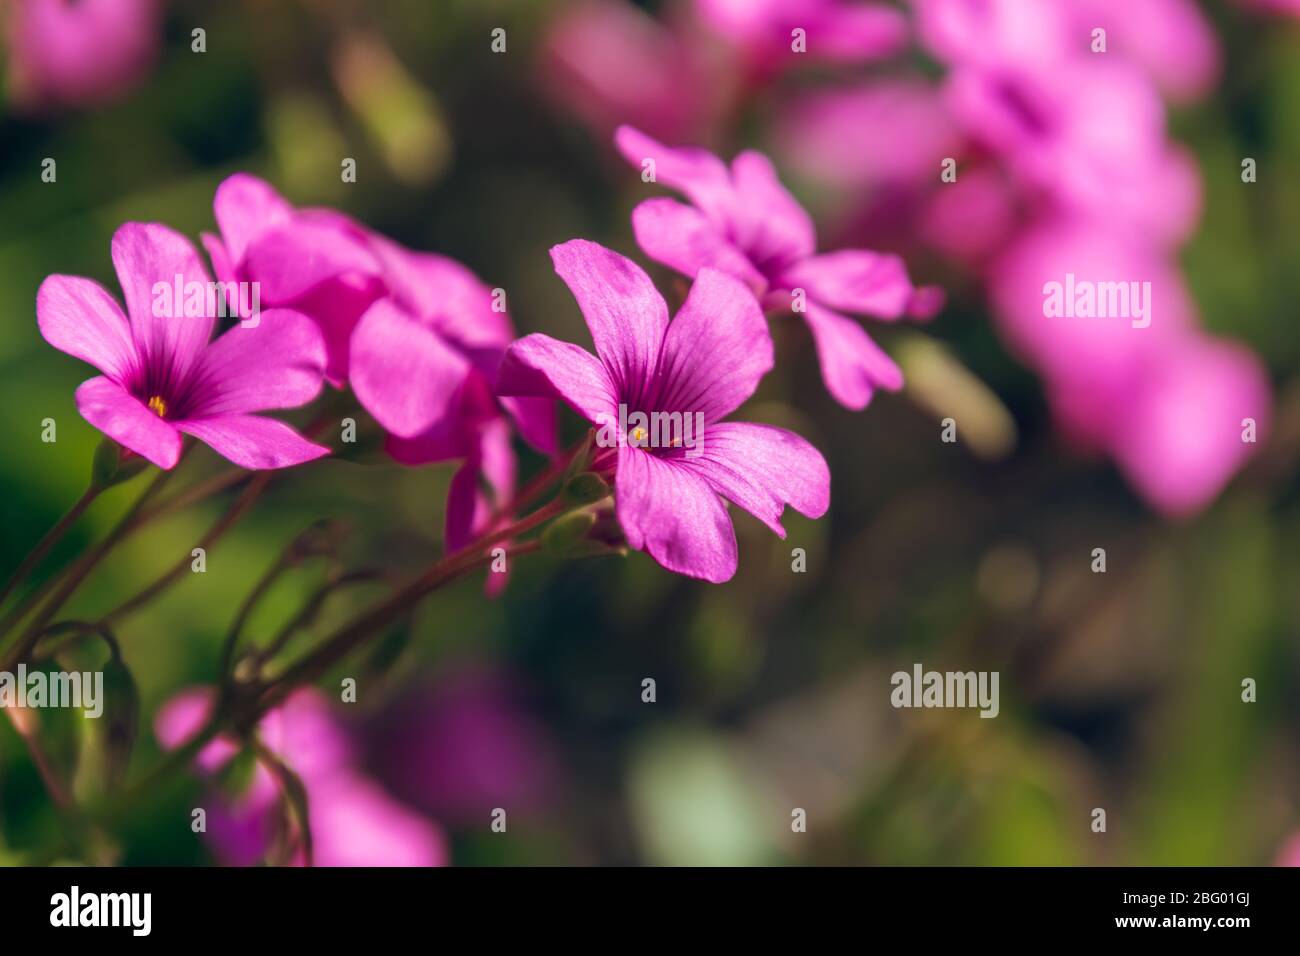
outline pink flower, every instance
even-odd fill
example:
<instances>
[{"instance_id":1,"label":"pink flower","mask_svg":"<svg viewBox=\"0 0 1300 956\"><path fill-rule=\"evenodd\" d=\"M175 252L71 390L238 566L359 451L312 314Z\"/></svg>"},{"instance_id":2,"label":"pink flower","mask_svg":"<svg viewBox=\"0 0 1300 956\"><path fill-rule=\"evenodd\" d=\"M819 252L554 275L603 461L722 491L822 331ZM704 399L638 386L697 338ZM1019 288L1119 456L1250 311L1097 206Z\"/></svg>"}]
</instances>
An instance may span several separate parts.
<instances>
[{"instance_id":1,"label":"pink flower","mask_svg":"<svg viewBox=\"0 0 1300 956\"><path fill-rule=\"evenodd\" d=\"M309 316L319 324L327 351L326 378L337 387L348 380L350 338L360 316L385 292L380 261L370 245L364 228L339 213L323 209L297 210L266 182L243 172L224 179L216 191L213 206L221 237L205 233L202 238L220 281L257 282L262 306L292 308Z\"/></svg>"},{"instance_id":2,"label":"pink flower","mask_svg":"<svg viewBox=\"0 0 1300 956\"><path fill-rule=\"evenodd\" d=\"M448 862L444 835L427 819L392 798L374 782L355 770L351 745L333 718L322 695L305 688L288 697L280 707L261 718L256 732L262 743L298 777L306 791L315 865L322 866L439 866ZM270 769L259 763L250 783L236 795L215 794L208 808L208 837L223 863L247 867L262 861L273 846L283 817L281 784ZM211 688L195 688L181 692L160 709L154 728L161 744L168 750L181 746L201 728L210 714L215 695ZM204 775L215 778L239 750L237 740L222 736L205 747L197 762ZM294 862L305 862L300 851Z\"/></svg>"},{"instance_id":3,"label":"pink flower","mask_svg":"<svg viewBox=\"0 0 1300 956\"><path fill-rule=\"evenodd\" d=\"M413 252L377 235L370 237L382 263L389 296L376 302L361 318L353 334L352 385L360 401L389 433L386 448L397 461L411 465L460 459L462 463L449 486L446 527L446 549L456 552L488 528L493 516L514 494L516 463L511 441L514 428L537 450L552 456L557 450L554 402L535 398L497 398L490 388L515 329L506 311L494 307L494 292L462 265L439 255ZM445 406L420 403L421 395L443 387L438 376L454 386ZM489 585L503 586L504 576L490 575Z\"/></svg>"},{"instance_id":4,"label":"pink flower","mask_svg":"<svg viewBox=\"0 0 1300 956\"><path fill-rule=\"evenodd\" d=\"M1198 330L1194 304L1175 266L1136 237L1093 223L1063 221L1046 224L1026 234L991 268L991 294L999 327L1024 360L1043 376L1054 413L1068 435L1083 447L1108 451L1143 497L1169 515L1186 515L1204 508L1265 438L1271 414L1267 375L1256 357L1236 344L1210 338ZM1129 307L1121 314L1100 315L1102 283L1126 290ZM1055 282L1065 298L1094 295L1094 305L1063 314L1047 305ZM1246 441L1248 419L1255 423L1255 442Z\"/></svg>"},{"instance_id":5,"label":"pink flower","mask_svg":"<svg viewBox=\"0 0 1300 956\"><path fill-rule=\"evenodd\" d=\"M156 56L161 30L161 11L156 0L11 0L5 24L9 43L9 88L13 102L26 109L91 105L113 99L139 82Z\"/></svg>"},{"instance_id":6,"label":"pink flower","mask_svg":"<svg viewBox=\"0 0 1300 956\"><path fill-rule=\"evenodd\" d=\"M653 160L656 180L683 191L693 203L689 206L665 197L643 201L633 212L633 225L639 246L653 259L692 277L704 266L720 269L744 281L773 309L790 309L802 315L813 335L827 389L841 404L854 409L864 409L876 388L901 389L902 371L859 325L838 310L869 314L883 319L933 315L942 300L936 289L915 289L900 257L863 250L846 250L817 256L814 227L810 216L781 185L768 158L750 150L735 157L730 169L714 154L698 148L668 148L629 127L621 127L615 139L625 158L638 166Z\"/></svg>"},{"instance_id":7,"label":"pink flower","mask_svg":"<svg viewBox=\"0 0 1300 956\"><path fill-rule=\"evenodd\" d=\"M103 286L83 277L48 276L37 294L37 315L42 336L53 346L95 366L105 373L82 384L75 393L81 416L115 441L164 469L172 468L180 457L183 433L196 437L233 462L249 469L279 468L310 461L330 451L307 440L284 423L252 414L262 410L297 407L311 401L320 392L325 355L319 332L308 318L291 310L271 310L262 314L256 327L236 326L210 343L216 315L216 291L194 247L180 234L158 224L126 223L112 237L112 256L130 319Z\"/></svg>"},{"instance_id":8,"label":"pink flower","mask_svg":"<svg viewBox=\"0 0 1300 956\"><path fill-rule=\"evenodd\" d=\"M1182 102L1198 99L1207 94L1218 80L1221 64L1219 46L1213 27L1193 0L1143 0L1139 4L1126 0L1071 0L1062 5L1069 19L1068 28L1072 37L1088 41L1075 49L1091 50L1092 33L1099 28L1106 31L1106 54L1123 57L1142 69L1169 99Z\"/></svg>"},{"instance_id":9,"label":"pink flower","mask_svg":"<svg viewBox=\"0 0 1300 956\"><path fill-rule=\"evenodd\" d=\"M972 139L1002 159L1021 184L1065 212L1119 219L1170 245L1187 237L1200 213L1200 181L1188 154L1167 143L1164 106L1155 84L1167 81L1185 96L1204 91L1217 74L1217 46L1197 13L1178 0L1155 0L1131 17L1131 4L1113 4L1111 0L1084 0L1077 4L1038 3L1028 6L1008 0L915 0L923 43L950 67L945 91L953 117ZM1107 29L1107 53L1090 53L1093 29ZM1154 22L1162 27L1149 40L1143 30Z\"/></svg>"},{"instance_id":10,"label":"pink flower","mask_svg":"<svg viewBox=\"0 0 1300 956\"><path fill-rule=\"evenodd\" d=\"M891 55L903 49L907 41L908 26L901 11L881 3L854 2L850 0L694 0L703 19L725 40L740 47L760 77L796 63L801 59L846 64L856 64Z\"/></svg>"},{"instance_id":11,"label":"pink flower","mask_svg":"<svg viewBox=\"0 0 1300 956\"><path fill-rule=\"evenodd\" d=\"M362 405L388 433L389 454L405 465L463 459L449 492L447 547L453 551L484 529L490 513L513 493L515 462L510 442L512 421L526 440L547 455L555 452L554 404L533 399L495 399L489 386L514 332L511 320L490 289L467 268L446 256L409 250L330 209L295 209L267 183L247 174L236 174L222 183L213 202L222 237L204 236L220 277L259 283L263 303L299 309L319 322L329 353L327 376L337 386L349 383ZM495 492L489 501L480 478Z\"/></svg>"},{"instance_id":12,"label":"pink flower","mask_svg":"<svg viewBox=\"0 0 1300 956\"><path fill-rule=\"evenodd\" d=\"M619 123L631 122L669 138L696 135L706 129L728 95L727 77L702 56L701 46L681 29L663 24L626 0L582 0L565 8L547 27L540 49L539 71L542 88L559 107L578 116L602 142Z\"/></svg>"},{"instance_id":13,"label":"pink flower","mask_svg":"<svg viewBox=\"0 0 1300 956\"><path fill-rule=\"evenodd\" d=\"M955 124L937 88L926 81L906 80L879 81L800 94L783 111L775 137L785 158L796 172L838 189L860 189L901 184L930 183L937 181L943 157L958 156L962 144Z\"/></svg>"},{"instance_id":14,"label":"pink flower","mask_svg":"<svg viewBox=\"0 0 1300 956\"><path fill-rule=\"evenodd\" d=\"M576 239L551 249L556 270L576 298L595 342L596 356L575 345L534 333L512 344L499 370L499 394L559 397L603 431L604 459L614 472L617 515L630 547L645 551L667 569L718 583L733 577L737 566L737 544L724 499L744 508L784 538L780 517L787 503L810 518L823 515L829 504L829 470L820 453L798 435L771 426L721 421L751 395L773 362L772 343L759 305L747 287L727 273L707 266L700 269L685 303L670 324L666 304L645 273L629 260L595 243ZM637 413L703 422L696 441L655 442L645 428L630 427Z\"/></svg>"}]
</instances>

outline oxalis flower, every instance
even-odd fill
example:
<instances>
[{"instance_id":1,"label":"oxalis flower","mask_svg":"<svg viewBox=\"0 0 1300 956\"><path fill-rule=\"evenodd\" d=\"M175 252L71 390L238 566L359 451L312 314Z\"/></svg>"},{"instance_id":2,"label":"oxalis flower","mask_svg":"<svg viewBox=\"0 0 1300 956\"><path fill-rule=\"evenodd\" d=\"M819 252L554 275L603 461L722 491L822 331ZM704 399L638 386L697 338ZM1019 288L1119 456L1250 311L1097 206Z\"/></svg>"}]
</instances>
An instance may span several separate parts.
<instances>
[{"instance_id":1,"label":"oxalis flower","mask_svg":"<svg viewBox=\"0 0 1300 956\"><path fill-rule=\"evenodd\" d=\"M761 309L748 287L723 271L702 267L678 315L670 324L666 304L643 270L622 256L593 242L574 240L551 249L555 268L576 298L594 339L596 354L538 333L512 343L500 368L497 392L506 395L558 397L615 440L597 456L597 464L613 474L618 518L630 547L645 551L667 569L717 583L733 577L737 566L737 542L723 499L739 505L784 538L780 517L787 504L808 517L820 517L828 509L830 475L823 456L801 437L777 427L721 421L749 397L773 363L773 347ZM687 442L656 443L639 421L657 413L703 424Z\"/></svg>"},{"instance_id":2,"label":"oxalis flower","mask_svg":"<svg viewBox=\"0 0 1300 956\"><path fill-rule=\"evenodd\" d=\"M300 310L318 323L327 350L326 380L336 386L350 385L361 404L387 432L386 449L399 463L413 465L462 459L448 495L447 548L456 551L485 529L494 511L513 494L515 463L511 440L515 430L539 452L555 453L553 402L495 398L490 387L505 348L515 338L512 321L493 291L468 268L447 256L410 250L332 209L292 207L269 183L243 172L223 180L213 201L220 234L202 236L221 281L257 284L262 305Z\"/></svg>"},{"instance_id":3,"label":"oxalis flower","mask_svg":"<svg viewBox=\"0 0 1300 956\"><path fill-rule=\"evenodd\" d=\"M693 204L689 206L667 198L648 199L635 208L632 219L637 242L649 257L691 277L703 267L716 267L746 282L771 310L790 310L802 316L811 329L827 389L843 405L857 411L867 406L876 388L899 390L904 382L901 369L844 310L893 321L904 316L930 318L942 305L942 294L935 288L915 288L900 257L864 250L846 250L817 256L814 226L809 215L781 184L769 159L753 150L740 153L729 168L718 157L703 149L667 147L625 125L616 132L616 143L626 159L647 171L652 160L655 180L684 192Z\"/></svg>"},{"instance_id":4,"label":"oxalis flower","mask_svg":"<svg viewBox=\"0 0 1300 956\"><path fill-rule=\"evenodd\" d=\"M103 374L84 382L75 393L79 411L89 423L129 450L168 470L180 457L184 432L197 438L234 463L249 469L279 468L310 461L330 451L307 440L283 422L251 414L263 410L302 406L320 392L326 352L318 329L307 317L290 310L264 311L256 328L234 327L210 343L216 316L212 294L190 295L215 289L194 247L183 236L160 224L126 223L117 230L112 241L112 259L126 300L127 314L100 284L82 277L54 275L45 280L37 294L38 323L44 339L56 348L96 366Z\"/></svg>"}]
</instances>

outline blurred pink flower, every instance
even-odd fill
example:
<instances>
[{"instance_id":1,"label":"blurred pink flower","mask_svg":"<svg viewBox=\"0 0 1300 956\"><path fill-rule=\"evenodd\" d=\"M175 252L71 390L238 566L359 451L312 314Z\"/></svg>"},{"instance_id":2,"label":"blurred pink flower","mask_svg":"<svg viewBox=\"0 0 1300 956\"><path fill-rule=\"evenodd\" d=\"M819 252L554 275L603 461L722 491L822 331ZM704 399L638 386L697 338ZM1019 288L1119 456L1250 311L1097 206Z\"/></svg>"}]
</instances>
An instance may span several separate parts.
<instances>
[{"instance_id":1,"label":"blurred pink flower","mask_svg":"<svg viewBox=\"0 0 1300 956\"><path fill-rule=\"evenodd\" d=\"M326 700L315 690L301 689L259 722L256 733L263 744L299 778L306 792L315 866L445 866L448 856L444 836L432 822L390 797L382 788L355 770L351 745L331 715ZM283 815L281 786L274 773L260 762L245 789L234 796L218 793L208 807L208 838L223 863L248 867L263 861L273 846ZM216 697L212 688L193 688L177 694L160 709L154 729L163 748L170 750L181 746L204 726ZM205 777L216 777L240 749L234 738L220 737L203 749L197 762ZM299 866L305 861L300 850L295 860Z\"/></svg>"},{"instance_id":2,"label":"blurred pink flower","mask_svg":"<svg viewBox=\"0 0 1300 956\"><path fill-rule=\"evenodd\" d=\"M834 188L856 190L905 183L937 181L943 157L956 156L963 140L937 88L920 79L889 79L843 88L800 94L783 109L773 139L795 171Z\"/></svg>"},{"instance_id":3,"label":"blurred pink flower","mask_svg":"<svg viewBox=\"0 0 1300 956\"><path fill-rule=\"evenodd\" d=\"M597 355L537 333L511 344L497 379L499 394L560 397L591 423L615 433L616 450L605 450L606 467L614 472L617 514L630 547L645 551L669 570L714 582L730 580L737 567L737 541L723 498L743 508L784 538L780 517L787 503L808 517L820 517L829 507L829 471L821 454L797 434L769 426L721 421L751 395L773 362L772 343L758 302L743 284L727 273L707 266L700 269L685 303L670 324L666 303L643 271L631 261L594 243L576 239L551 249L556 270L576 298L593 336ZM649 447L645 435L623 434L624 423L637 413L673 413L704 423L697 446Z\"/></svg>"},{"instance_id":4,"label":"blurred pink flower","mask_svg":"<svg viewBox=\"0 0 1300 956\"><path fill-rule=\"evenodd\" d=\"M845 250L817 256L814 226L808 214L780 183L768 158L750 150L737 155L729 169L718 157L700 148L668 148L630 127L621 127L615 138L621 152L633 165L654 162L655 180L685 192L693 206L663 197L644 201L633 211L633 226L640 248L653 259L693 278L703 266L720 269L746 282L770 309L791 309L802 316L812 332L827 389L841 404L854 409L865 408L877 386L897 391L902 385L902 371L859 325L838 310L863 313L890 320L907 315L927 317L936 313L943 299L936 289L915 289L900 257L863 250Z\"/></svg>"},{"instance_id":5,"label":"blurred pink flower","mask_svg":"<svg viewBox=\"0 0 1300 956\"><path fill-rule=\"evenodd\" d=\"M1138 237L1094 224L1064 221L1041 225L1020 238L991 268L990 291L997 323L1020 357L1043 377L1055 415L1070 437L1084 447L1109 452L1142 496L1166 514L1185 515L1207 506L1258 445L1243 440L1247 418L1256 422L1256 441L1263 441L1271 414L1267 375L1258 360L1241 346L1208 337L1198 330L1195 307L1174 264ZM1047 314L1051 283L1093 292L1111 284L1126 287L1128 306L1119 314L1102 315L1096 306L1077 315Z\"/></svg>"},{"instance_id":6,"label":"blurred pink flower","mask_svg":"<svg viewBox=\"0 0 1300 956\"><path fill-rule=\"evenodd\" d=\"M9 0L3 25L7 34L9 55L8 84L13 103L26 110L96 105L117 97L138 83L155 60L161 34L161 8L156 0Z\"/></svg>"},{"instance_id":7,"label":"blurred pink flower","mask_svg":"<svg viewBox=\"0 0 1300 956\"><path fill-rule=\"evenodd\" d=\"M558 760L544 727L530 716L513 681L503 672L479 666L462 666L431 684L421 684L402 696L367 728L368 767L403 800L443 820L465 823L481 822L496 806L509 806L512 812L526 813L540 809L551 799L558 784Z\"/></svg>"},{"instance_id":8,"label":"blurred pink flower","mask_svg":"<svg viewBox=\"0 0 1300 956\"><path fill-rule=\"evenodd\" d=\"M55 347L95 366L105 373L82 384L75 395L81 416L115 441L164 469L171 469L181 456L183 433L196 437L233 462L249 469L281 468L327 455L330 450L306 440L285 423L251 413L300 406L313 400L321 389L325 352L319 331L308 318L292 310L274 309L262 313L256 327L235 326L210 343L217 311L216 295L198 253L186 238L160 224L126 223L113 235L112 258L126 300L128 319L117 302L102 286L86 278L58 275L46 278L37 295L38 324L45 340Z\"/></svg>"},{"instance_id":9,"label":"blurred pink flower","mask_svg":"<svg viewBox=\"0 0 1300 956\"><path fill-rule=\"evenodd\" d=\"M1219 78L1220 54L1214 30L1193 0L1041 0L912 0L918 19L918 32L925 47L950 65L1047 73L1072 61L1091 61L1094 65L1122 61L1138 69L1169 98L1182 101L1204 96ZM1096 30L1104 30L1105 52L1093 52L1101 39Z\"/></svg>"},{"instance_id":10,"label":"blurred pink flower","mask_svg":"<svg viewBox=\"0 0 1300 956\"><path fill-rule=\"evenodd\" d=\"M727 43L737 46L751 69L760 79L805 60L846 64L857 64L898 53L907 44L908 24L901 11L886 4L853 0L694 0L702 19Z\"/></svg>"},{"instance_id":11,"label":"blurred pink flower","mask_svg":"<svg viewBox=\"0 0 1300 956\"><path fill-rule=\"evenodd\" d=\"M1106 30L1106 55L1116 55L1128 59L1148 75L1169 99L1180 102L1195 100L1207 94L1218 81L1221 65L1219 45L1212 26L1194 0L1145 0L1135 3L1130 0L1070 0L1062 4L1068 17L1068 28L1082 50L1091 51L1093 30Z\"/></svg>"},{"instance_id":12,"label":"blurred pink flower","mask_svg":"<svg viewBox=\"0 0 1300 956\"><path fill-rule=\"evenodd\" d=\"M538 66L543 87L559 108L574 113L591 128L596 141L605 143L610 132L621 123L633 123L670 139L701 134L714 118L728 95L726 73L718 70L694 35L675 25L665 25L626 0L581 0L566 7L548 26L542 42Z\"/></svg>"}]
</instances>

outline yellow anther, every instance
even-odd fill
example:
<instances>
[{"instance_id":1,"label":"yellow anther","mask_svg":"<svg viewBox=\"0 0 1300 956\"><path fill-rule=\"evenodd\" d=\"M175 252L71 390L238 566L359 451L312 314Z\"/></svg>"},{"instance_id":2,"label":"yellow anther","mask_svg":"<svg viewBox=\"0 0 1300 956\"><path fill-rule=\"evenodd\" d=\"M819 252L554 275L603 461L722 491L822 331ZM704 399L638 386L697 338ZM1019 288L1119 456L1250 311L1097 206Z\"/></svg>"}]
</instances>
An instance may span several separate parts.
<instances>
[{"instance_id":1,"label":"yellow anther","mask_svg":"<svg viewBox=\"0 0 1300 956\"><path fill-rule=\"evenodd\" d=\"M147 404L148 408L156 413L160 417L166 417L167 405L161 396L156 395L151 397Z\"/></svg>"}]
</instances>

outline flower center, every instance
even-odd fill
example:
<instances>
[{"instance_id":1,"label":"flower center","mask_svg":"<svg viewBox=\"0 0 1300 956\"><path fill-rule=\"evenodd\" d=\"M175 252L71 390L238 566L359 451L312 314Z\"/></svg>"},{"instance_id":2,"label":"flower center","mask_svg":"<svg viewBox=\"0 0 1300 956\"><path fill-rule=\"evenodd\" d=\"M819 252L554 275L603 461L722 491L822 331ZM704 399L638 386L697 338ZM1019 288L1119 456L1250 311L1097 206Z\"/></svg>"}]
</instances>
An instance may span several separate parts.
<instances>
[{"instance_id":1,"label":"flower center","mask_svg":"<svg viewBox=\"0 0 1300 956\"><path fill-rule=\"evenodd\" d=\"M165 418L167 411L167 407L166 403L160 395L155 395L148 400L147 407L161 418Z\"/></svg>"},{"instance_id":2,"label":"flower center","mask_svg":"<svg viewBox=\"0 0 1300 956\"><path fill-rule=\"evenodd\" d=\"M648 439L648 431L643 427L638 426L631 429L629 433L630 442L637 445L643 445Z\"/></svg>"}]
</instances>

